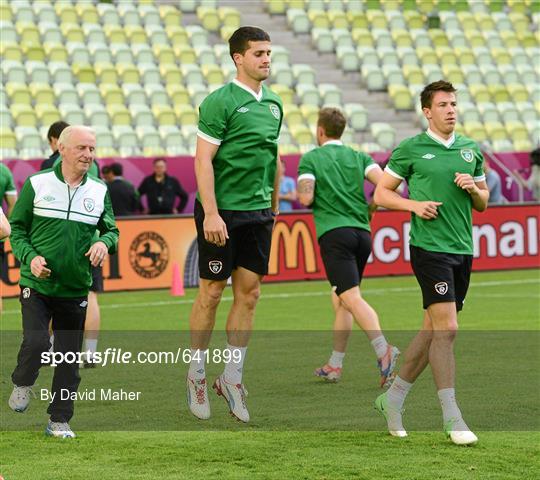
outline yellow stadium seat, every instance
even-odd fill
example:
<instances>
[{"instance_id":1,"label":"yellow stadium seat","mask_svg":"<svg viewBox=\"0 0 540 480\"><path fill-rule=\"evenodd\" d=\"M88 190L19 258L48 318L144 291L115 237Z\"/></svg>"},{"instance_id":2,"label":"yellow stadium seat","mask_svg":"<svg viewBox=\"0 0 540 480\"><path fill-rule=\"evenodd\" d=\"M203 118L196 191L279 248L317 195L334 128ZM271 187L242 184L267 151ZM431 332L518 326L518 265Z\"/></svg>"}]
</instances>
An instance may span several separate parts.
<instances>
[{"instance_id":1,"label":"yellow stadium seat","mask_svg":"<svg viewBox=\"0 0 540 480\"><path fill-rule=\"evenodd\" d=\"M120 82L124 84L140 84L140 77L139 72L136 66L132 64L117 64L117 70L119 77Z\"/></svg>"},{"instance_id":2,"label":"yellow stadium seat","mask_svg":"<svg viewBox=\"0 0 540 480\"><path fill-rule=\"evenodd\" d=\"M499 122L486 122L484 124L486 132L488 136L491 141L502 140L507 139L507 133L505 128L503 124Z\"/></svg>"},{"instance_id":3,"label":"yellow stadium seat","mask_svg":"<svg viewBox=\"0 0 540 480\"><path fill-rule=\"evenodd\" d=\"M341 10L334 10L330 9L328 12L328 17L330 21L333 28L337 28L348 29L349 27L349 23L346 14Z\"/></svg>"},{"instance_id":4,"label":"yellow stadium seat","mask_svg":"<svg viewBox=\"0 0 540 480\"><path fill-rule=\"evenodd\" d=\"M174 52L172 48L166 45L158 45L153 45L153 51L156 58L157 63L161 65L168 64L175 64L176 58Z\"/></svg>"},{"instance_id":5,"label":"yellow stadium seat","mask_svg":"<svg viewBox=\"0 0 540 480\"><path fill-rule=\"evenodd\" d=\"M446 80L454 84L459 83L465 83L465 77L462 70L454 64L443 64L442 69L444 76Z\"/></svg>"},{"instance_id":6,"label":"yellow stadium seat","mask_svg":"<svg viewBox=\"0 0 540 480\"><path fill-rule=\"evenodd\" d=\"M463 126L463 130L465 135L480 143L486 141L488 137L487 133L483 124L479 122L466 122Z\"/></svg>"},{"instance_id":7,"label":"yellow stadium seat","mask_svg":"<svg viewBox=\"0 0 540 480\"><path fill-rule=\"evenodd\" d=\"M439 61L438 57L435 51L430 47L417 47L416 51L419 59L422 65L438 65Z\"/></svg>"},{"instance_id":8,"label":"yellow stadium seat","mask_svg":"<svg viewBox=\"0 0 540 480\"><path fill-rule=\"evenodd\" d=\"M454 47L454 53L458 60L461 66L468 65L476 65L476 59L472 50L468 47Z\"/></svg>"},{"instance_id":9,"label":"yellow stadium seat","mask_svg":"<svg viewBox=\"0 0 540 480\"><path fill-rule=\"evenodd\" d=\"M105 105L125 105L125 100L122 89L118 85L112 84L100 84L99 89Z\"/></svg>"},{"instance_id":10,"label":"yellow stadium seat","mask_svg":"<svg viewBox=\"0 0 540 480\"><path fill-rule=\"evenodd\" d=\"M504 32L500 32L500 36L506 48L511 48L520 47L521 43L515 32L511 31L502 31Z\"/></svg>"},{"instance_id":11,"label":"yellow stadium seat","mask_svg":"<svg viewBox=\"0 0 540 480\"><path fill-rule=\"evenodd\" d=\"M0 2L0 21L7 22L12 22L13 20L13 16L12 12L11 7L6 1L6 3L2 2L1 4Z\"/></svg>"},{"instance_id":12,"label":"yellow stadium seat","mask_svg":"<svg viewBox=\"0 0 540 480\"><path fill-rule=\"evenodd\" d=\"M416 65L404 65L402 69L405 78L409 84L424 84L424 75L422 69Z\"/></svg>"},{"instance_id":13,"label":"yellow stadium seat","mask_svg":"<svg viewBox=\"0 0 540 480\"><path fill-rule=\"evenodd\" d=\"M511 98L509 93L505 85L495 84L491 84L487 86L487 87L492 99L495 103L504 102L508 102Z\"/></svg>"},{"instance_id":14,"label":"yellow stadium seat","mask_svg":"<svg viewBox=\"0 0 540 480\"><path fill-rule=\"evenodd\" d=\"M22 50L19 45L14 43L0 42L0 54L3 60L11 60L21 62L23 58Z\"/></svg>"},{"instance_id":15,"label":"yellow stadium seat","mask_svg":"<svg viewBox=\"0 0 540 480\"><path fill-rule=\"evenodd\" d=\"M315 140L314 135L310 128L302 124L298 124L290 127L290 132L295 141L300 145L308 145L315 144Z\"/></svg>"},{"instance_id":16,"label":"yellow stadium seat","mask_svg":"<svg viewBox=\"0 0 540 480\"><path fill-rule=\"evenodd\" d=\"M174 111L171 106L165 105L152 105L152 111L157 124L161 126L165 126L169 125L178 126L177 118Z\"/></svg>"},{"instance_id":17,"label":"yellow stadium seat","mask_svg":"<svg viewBox=\"0 0 540 480\"><path fill-rule=\"evenodd\" d=\"M373 38L370 32L367 28L363 28L358 27L353 29L351 33L354 43L358 46L374 46Z\"/></svg>"},{"instance_id":18,"label":"yellow stadium seat","mask_svg":"<svg viewBox=\"0 0 540 480\"><path fill-rule=\"evenodd\" d=\"M222 69L218 65L213 65L207 64L209 65L202 65L201 69L206 80L207 84L212 85L210 84L216 85L216 84L220 85L224 83L224 77Z\"/></svg>"},{"instance_id":19,"label":"yellow stadium seat","mask_svg":"<svg viewBox=\"0 0 540 480\"><path fill-rule=\"evenodd\" d=\"M51 104L46 104L40 103L35 105L35 109L37 116L41 124L45 126L49 126L53 123L60 120L61 116L58 110L55 106Z\"/></svg>"},{"instance_id":20,"label":"yellow stadium seat","mask_svg":"<svg viewBox=\"0 0 540 480\"><path fill-rule=\"evenodd\" d=\"M177 25L167 25L166 28L166 32L171 45L187 45L189 42L188 35L184 27Z\"/></svg>"},{"instance_id":21,"label":"yellow stadium seat","mask_svg":"<svg viewBox=\"0 0 540 480\"><path fill-rule=\"evenodd\" d=\"M174 111L176 115L179 125L182 126L192 125L196 126L198 122L198 117L197 110L190 105L182 105L174 105Z\"/></svg>"},{"instance_id":22,"label":"yellow stadium seat","mask_svg":"<svg viewBox=\"0 0 540 480\"><path fill-rule=\"evenodd\" d=\"M527 129L523 123L518 121L513 122L507 122L505 125L508 136L513 142L529 141L529 133Z\"/></svg>"},{"instance_id":23,"label":"yellow stadium seat","mask_svg":"<svg viewBox=\"0 0 540 480\"><path fill-rule=\"evenodd\" d=\"M73 64L72 67L73 74L75 75L80 83L96 83L96 73L93 66L88 64Z\"/></svg>"},{"instance_id":24,"label":"yellow stadium seat","mask_svg":"<svg viewBox=\"0 0 540 480\"><path fill-rule=\"evenodd\" d=\"M226 7L218 7L218 14L222 24L228 27L231 27L236 29L240 27L241 23L241 17L240 13L236 8Z\"/></svg>"},{"instance_id":25,"label":"yellow stadium seat","mask_svg":"<svg viewBox=\"0 0 540 480\"><path fill-rule=\"evenodd\" d=\"M13 82L8 82L5 89L8 96L11 104L22 104L31 105L31 95L30 91L27 86L23 83Z\"/></svg>"},{"instance_id":26,"label":"yellow stadium seat","mask_svg":"<svg viewBox=\"0 0 540 480\"><path fill-rule=\"evenodd\" d=\"M197 16L202 25L206 30L214 32L218 31L221 24L217 9L209 7L199 6L197 9Z\"/></svg>"},{"instance_id":27,"label":"yellow stadium seat","mask_svg":"<svg viewBox=\"0 0 540 480\"><path fill-rule=\"evenodd\" d=\"M117 84L119 80L118 74L115 67L112 63L98 63L94 65L95 71L100 83L105 84Z\"/></svg>"},{"instance_id":28,"label":"yellow stadium seat","mask_svg":"<svg viewBox=\"0 0 540 480\"><path fill-rule=\"evenodd\" d=\"M284 104L293 104L294 102L294 91L285 85L276 84L272 84L270 88L277 94L280 96Z\"/></svg>"},{"instance_id":29,"label":"yellow stadium seat","mask_svg":"<svg viewBox=\"0 0 540 480\"><path fill-rule=\"evenodd\" d=\"M389 85L388 90L389 94L393 102L394 108L397 110L411 110L413 107L413 101L412 96L409 90L405 86L401 85Z\"/></svg>"},{"instance_id":30,"label":"yellow stadium seat","mask_svg":"<svg viewBox=\"0 0 540 480\"><path fill-rule=\"evenodd\" d=\"M145 29L139 25L125 25L125 31L127 35L130 44L147 44L148 40Z\"/></svg>"},{"instance_id":31,"label":"yellow stadium seat","mask_svg":"<svg viewBox=\"0 0 540 480\"><path fill-rule=\"evenodd\" d=\"M183 83L184 78L180 68L176 64L172 63L162 63L159 67L160 72L163 79L167 85L172 84L176 84L178 85Z\"/></svg>"},{"instance_id":32,"label":"yellow stadium seat","mask_svg":"<svg viewBox=\"0 0 540 480\"><path fill-rule=\"evenodd\" d=\"M288 105L284 110L284 116L286 123L289 127L293 125L302 124L304 123L304 118L300 109L297 105Z\"/></svg>"},{"instance_id":33,"label":"yellow stadium seat","mask_svg":"<svg viewBox=\"0 0 540 480\"><path fill-rule=\"evenodd\" d=\"M458 64L458 59L452 48L448 47L436 47L436 53L438 58L441 65L449 65L454 66Z\"/></svg>"},{"instance_id":34,"label":"yellow stadium seat","mask_svg":"<svg viewBox=\"0 0 540 480\"><path fill-rule=\"evenodd\" d=\"M528 91L523 85L519 84L510 84L506 86L506 87L512 101L516 103L519 102L526 102L530 101L530 96Z\"/></svg>"},{"instance_id":35,"label":"yellow stadium seat","mask_svg":"<svg viewBox=\"0 0 540 480\"><path fill-rule=\"evenodd\" d=\"M406 47L413 47L413 41L410 34L407 30L400 29L396 29L391 31L392 38L395 45L401 48Z\"/></svg>"},{"instance_id":36,"label":"yellow stadium seat","mask_svg":"<svg viewBox=\"0 0 540 480\"><path fill-rule=\"evenodd\" d=\"M110 44L127 44L127 36L125 32L123 27L115 24L105 24L103 28L108 38Z\"/></svg>"},{"instance_id":37,"label":"yellow stadium seat","mask_svg":"<svg viewBox=\"0 0 540 480\"><path fill-rule=\"evenodd\" d=\"M111 120L112 125L116 126L127 125L131 125L131 116L129 110L122 104L107 104L106 108Z\"/></svg>"},{"instance_id":38,"label":"yellow stadium seat","mask_svg":"<svg viewBox=\"0 0 540 480\"><path fill-rule=\"evenodd\" d=\"M66 42L85 43L85 37L82 28L77 24L63 23L60 27L63 36Z\"/></svg>"},{"instance_id":39,"label":"yellow stadium seat","mask_svg":"<svg viewBox=\"0 0 540 480\"><path fill-rule=\"evenodd\" d=\"M37 121L36 114L34 108L27 104L16 104L11 106L10 110L13 118L17 126L37 126Z\"/></svg>"},{"instance_id":40,"label":"yellow stadium seat","mask_svg":"<svg viewBox=\"0 0 540 480\"><path fill-rule=\"evenodd\" d=\"M190 104L190 100L188 92L185 86L179 84L169 83L166 86L166 90L173 105L182 104L186 104L186 105Z\"/></svg>"},{"instance_id":41,"label":"yellow stadium seat","mask_svg":"<svg viewBox=\"0 0 540 480\"><path fill-rule=\"evenodd\" d=\"M27 44L23 44L23 52L25 56L27 61L35 61L44 62L46 58L45 52L43 46L40 44L29 44L25 43Z\"/></svg>"},{"instance_id":42,"label":"yellow stadium seat","mask_svg":"<svg viewBox=\"0 0 540 480\"><path fill-rule=\"evenodd\" d=\"M307 13L309 19L311 23L311 28L326 28L326 29L330 28L330 21L325 11L316 9L310 9Z\"/></svg>"},{"instance_id":43,"label":"yellow stadium seat","mask_svg":"<svg viewBox=\"0 0 540 480\"><path fill-rule=\"evenodd\" d=\"M491 54L494 60L497 65L508 65L512 64L512 57L508 51L507 49L499 48L492 48L491 50Z\"/></svg>"},{"instance_id":44,"label":"yellow stadium seat","mask_svg":"<svg viewBox=\"0 0 540 480\"><path fill-rule=\"evenodd\" d=\"M71 5L67 4L64 2L59 2L54 5L57 16L60 24L77 24L79 19L75 8Z\"/></svg>"},{"instance_id":45,"label":"yellow stadium seat","mask_svg":"<svg viewBox=\"0 0 540 480\"><path fill-rule=\"evenodd\" d=\"M161 17L162 21L165 26L182 26L182 13L179 9L172 5L159 5L159 13Z\"/></svg>"},{"instance_id":46,"label":"yellow stadium seat","mask_svg":"<svg viewBox=\"0 0 540 480\"><path fill-rule=\"evenodd\" d=\"M19 37L19 43L24 44L24 43L33 44L38 44L41 40L39 32L37 26L31 23L25 22L17 22L15 26L17 33Z\"/></svg>"},{"instance_id":47,"label":"yellow stadium seat","mask_svg":"<svg viewBox=\"0 0 540 480\"><path fill-rule=\"evenodd\" d=\"M32 96L36 106L42 104L46 104L51 105L55 103L56 97L52 89L49 84L39 83L31 83L29 86L30 92Z\"/></svg>"},{"instance_id":48,"label":"yellow stadium seat","mask_svg":"<svg viewBox=\"0 0 540 480\"><path fill-rule=\"evenodd\" d=\"M3 125L0 130L0 149L17 149L17 142L15 134L12 130L6 129Z\"/></svg>"},{"instance_id":49,"label":"yellow stadium seat","mask_svg":"<svg viewBox=\"0 0 540 480\"><path fill-rule=\"evenodd\" d=\"M407 10L402 13L410 30L411 29L424 29L425 27L424 20L421 14L418 12L410 10Z\"/></svg>"},{"instance_id":50,"label":"yellow stadium seat","mask_svg":"<svg viewBox=\"0 0 540 480\"><path fill-rule=\"evenodd\" d=\"M77 13L81 25L88 24L100 24L100 17L96 8L94 4L88 3L83 3L79 2L76 6L75 9Z\"/></svg>"},{"instance_id":51,"label":"yellow stadium seat","mask_svg":"<svg viewBox=\"0 0 540 480\"><path fill-rule=\"evenodd\" d=\"M364 11L347 11L347 18L351 28L353 30L357 28L365 29L369 29L369 23Z\"/></svg>"},{"instance_id":52,"label":"yellow stadium seat","mask_svg":"<svg viewBox=\"0 0 540 480\"><path fill-rule=\"evenodd\" d=\"M177 44L173 46L174 54L180 65L187 64L197 64L197 56L194 49L191 46L183 44Z\"/></svg>"},{"instance_id":53,"label":"yellow stadium seat","mask_svg":"<svg viewBox=\"0 0 540 480\"><path fill-rule=\"evenodd\" d=\"M48 60L52 62L68 62L68 56L66 48L62 45L58 44L46 43L44 45L44 50Z\"/></svg>"}]
</instances>

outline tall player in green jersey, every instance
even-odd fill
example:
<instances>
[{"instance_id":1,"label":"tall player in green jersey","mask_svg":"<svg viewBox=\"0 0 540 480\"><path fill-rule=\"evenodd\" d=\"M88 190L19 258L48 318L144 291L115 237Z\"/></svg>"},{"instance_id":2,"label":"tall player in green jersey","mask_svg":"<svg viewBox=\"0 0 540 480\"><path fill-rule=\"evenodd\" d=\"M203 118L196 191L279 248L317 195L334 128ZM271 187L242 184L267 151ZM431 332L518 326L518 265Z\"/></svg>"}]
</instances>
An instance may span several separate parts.
<instances>
[{"instance_id":1,"label":"tall player in green jersey","mask_svg":"<svg viewBox=\"0 0 540 480\"><path fill-rule=\"evenodd\" d=\"M472 230L472 210L485 211L489 194L483 170L483 157L475 141L454 132L457 116L456 89L449 83L441 80L426 86L420 95L422 109L430 127L427 131L402 142L393 152L384 174L376 189L374 202L384 207L397 210L410 211L412 215L410 241L411 264L422 291L424 313L423 326L406 351L404 363L389 390L377 398L374 406L385 416L391 435L403 437L407 435L402 424L402 410L405 398L414 382L429 363L431 367L442 409L445 434L456 444L465 445L476 443L478 439L465 423L455 397L455 364L453 346L458 327L457 314L462 308L469 283L473 253ZM404 179L408 183L410 198L404 199L394 191Z\"/></svg>"},{"instance_id":2,"label":"tall player in green jersey","mask_svg":"<svg viewBox=\"0 0 540 480\"><path fill-rule=\"evenodd\" d=\"M299 164L298 190L300 202L307 206L312 205L319 245L327 276L332 288L332 301L336 315L334 325L334 349L328 363L315 371L315 375L329 381L338 381L341 375L342 365L348 338L352 329L353 317L366 334L374 348L380 373L380 387L389 385L393 377L393 372L399 353L398 349L388 344L381 330L378 317L374 309L363 299L359 287L364 269L371 252L371 239L369 221L369 208L364 195L364 179L376 185L383 173L380 168L369 155L354 150L344 145L340 140L346 125L346 119L337 108L323 108L319 113L317 128L317 140L319 147L305 154Z\"/></svg>"},{"instance_id":3,"label":"tall player in green jersey","mask_svg":"<svg viewBox=\"0 0 540 480\"><path fill-rule=\"evenodd\" d=\"M198 195L194 211L198 242L200 283L190 318L192 356L187 379L188 404L192 414L201 419L208 419L210 415L205 369L207 350L215 321L216 311L228 278L232 277L233 302L226 324L228 344L223 358L226 362L224 372L214 382L214 390L227 401L231 414L243 422L248 422L250 417L245 402L246 392L242 382L242 371L262 278L268 271L268 264L274 218L278 211L279 176L278 139L282 121L282 104L280 98L261 84L270 74L271 43L267 33L257 27L242 27L233 33L229 41L230 53L237 69L237 76L233 81L210 94L201 104L195 166L198 188Z\"/></svg>"}]
</instances>

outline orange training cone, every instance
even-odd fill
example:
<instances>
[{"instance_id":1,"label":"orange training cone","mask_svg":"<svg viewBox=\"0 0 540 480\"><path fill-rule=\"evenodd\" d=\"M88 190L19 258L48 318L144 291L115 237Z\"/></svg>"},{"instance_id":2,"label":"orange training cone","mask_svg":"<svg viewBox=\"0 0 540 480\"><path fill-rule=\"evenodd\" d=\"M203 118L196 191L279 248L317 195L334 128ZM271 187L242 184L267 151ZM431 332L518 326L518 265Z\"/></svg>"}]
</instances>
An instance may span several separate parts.
<instances>
[{"instance_id":1,"label":"orange training cone","mask_svg":"<svg viewBox=\"0 0 540 480\"><path fill-rule=\"evenodd\" d=\"M176 261L173 265L173 272L171 290L170 294L173 296L184 296L185 294L183 282L179 266Z\"/></svg>"}]
</instances>

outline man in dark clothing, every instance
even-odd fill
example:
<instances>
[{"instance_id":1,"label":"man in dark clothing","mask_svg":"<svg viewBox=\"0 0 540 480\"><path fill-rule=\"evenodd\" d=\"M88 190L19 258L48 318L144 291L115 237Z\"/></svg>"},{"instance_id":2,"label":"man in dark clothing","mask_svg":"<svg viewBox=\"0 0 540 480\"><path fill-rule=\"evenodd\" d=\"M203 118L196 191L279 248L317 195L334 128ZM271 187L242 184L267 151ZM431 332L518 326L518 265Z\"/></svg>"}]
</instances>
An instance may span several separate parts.
<instances>
[{"instance_id":1,"label":"man in dark clothing","mask_svg":"<svg viewBox=\"0 0 540 480\"><path fill-rule=\"evenodd\" d=\"M48 168L52 168L60 155L57 147L58 139L61 133L69 124L63 121L57 121L52 124L49 129L47 133L47 138L52 151L53 152L50 157L43 161L40 167L40 170L44 170Z\"/></svg>"},{"instance_id":2,"label":"man in dark clothing","mask_svg":"<svg viewBox=\"0 0 540 480\"><path fill-rule=\"evenodd\" d=\"M123 171L123 166L119 163L114 163L108 166L110 170L110 181L107 179L107 185L109 192L115 217L131 215L135 214L139 209L139 199L137 191L133 185L122 177ZM102 173L104 168L103 166Z\"/></svg>"},{"instance_id":3,"label":"man in dark clothing","mask_svg":"<svg viewBox=\"0 0 540 480\"><path fill-rule=\"evenodd\" d=\"M148 209L144 213L155 214L164 214L181 213L184 209L188 200L188 195L176 178L166 174L167 165L165 159L159 158L154 160L154 174L149 176L144 179L139 188L139 194L147 196ZM180 197L179 205L175 209L175 198Z\"/></svg>"}]
</instances>

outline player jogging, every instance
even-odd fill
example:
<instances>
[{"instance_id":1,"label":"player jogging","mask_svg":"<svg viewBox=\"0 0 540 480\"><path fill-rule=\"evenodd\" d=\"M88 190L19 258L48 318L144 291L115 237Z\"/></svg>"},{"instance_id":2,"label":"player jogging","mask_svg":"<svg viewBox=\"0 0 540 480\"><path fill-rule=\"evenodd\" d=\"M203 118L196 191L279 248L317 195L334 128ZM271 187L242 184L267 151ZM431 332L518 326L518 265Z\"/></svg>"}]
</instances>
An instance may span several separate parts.
<instances>
[{"instance_id":1,"label":"player jogging","mask_svg":"<svg viewBox=\"0 0 540 480\"><path fill-rule=\"evenodd\" d=\"M457 116L456 90L450 83L441 80L427 85L420 95L422 109L429 125L427 131L403 141L393 152L375 194L375 202L386 208L411 212L410 249L412 267L422 291L424 313L423 326L406 351L404 363L390 389L376 399L375 406L386 418L389 431L394 436L403 437L408 436L402 424L402 410L405 399L414 382L429 363L432 370L443 414L444 431L454 443L465 445L477 442L477 438L464 421L455 397L455 364L453 346L458 327L457 314L462 308L469 284L473 253L472 230L472 209L482 211L486 210L489 195L483 170L483 157L475 141L454 132ZM408 184L410 199L404 199L394 191L404 179Z\"/></svg>"},{"instance_id":2,"label":"player jogging","mask_svg":"<svg viewBox=\"0 0 540 480\"><path fill-rule=\"evenodd\" d=\"M391 382L399 351L396 347L388 344L381 330L376 312L362 297L359 286L366 263L371 252L371 241L368 206L363 191L365 179L376 185L382 175L382 171L369 155L354 150L344 145L340 140L347 121L337 108L323 108L319 113L317 128L317 140L319 147L305 154L301 159L298 171L298 192L300 202L306 206L312 205L319 244L328 279L333 288L332 299L336 315L334 326L334 349L328 363L315 371L316 375L330 381L339 381L348 338L352 327L352 316L368 336L375 351L380 374L380 386L386 386Z\"/></svg>"}]
</instances>

